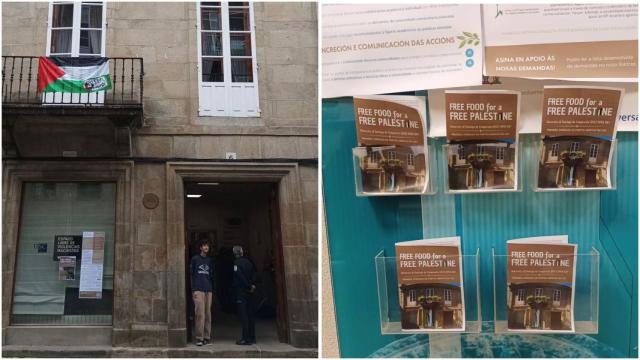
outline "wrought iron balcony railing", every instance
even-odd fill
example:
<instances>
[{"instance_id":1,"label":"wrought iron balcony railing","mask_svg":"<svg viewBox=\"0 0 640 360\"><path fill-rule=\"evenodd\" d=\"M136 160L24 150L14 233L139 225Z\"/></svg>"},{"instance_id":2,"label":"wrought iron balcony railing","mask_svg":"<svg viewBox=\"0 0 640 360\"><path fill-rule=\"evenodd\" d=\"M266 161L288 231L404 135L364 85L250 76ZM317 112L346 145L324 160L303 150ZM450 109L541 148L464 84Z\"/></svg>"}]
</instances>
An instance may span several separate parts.
<instances>
[{"instance_id":1,"label":"wrought iron balcony railing","mask_svg":"<svg viewBox=\"0 0 640 360\"><path fill-rule=\"evenodd\" d=\"M110 58L109 71L112 82L112 88L104 91L99 91L91 93L77 94L62 92L50 92L44 93L38 91L38 66L39 56L2 56L2 97L3 105L65 105L88 106L141 106L143 97L143 82L144 70L142 58Z\"/></svg>"}]
</instances>

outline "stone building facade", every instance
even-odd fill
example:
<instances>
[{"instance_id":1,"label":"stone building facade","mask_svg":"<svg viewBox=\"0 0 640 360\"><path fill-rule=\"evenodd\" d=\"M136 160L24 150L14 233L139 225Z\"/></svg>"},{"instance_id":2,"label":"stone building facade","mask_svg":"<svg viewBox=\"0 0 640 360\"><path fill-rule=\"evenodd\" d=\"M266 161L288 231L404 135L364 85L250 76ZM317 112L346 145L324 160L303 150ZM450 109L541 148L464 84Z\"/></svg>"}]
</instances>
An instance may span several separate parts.
<instances>
[{"instance_id":1,"label":"stone building facade","mask_svg":"<svg viewBox=\"0 0 640 360\"><path fill-rule=\"evenodd\" d=\"M203 116L200 77L200 19L204 12L199 3L109 3L103 4L105 24L103 38L104 56L111 58L142 58L139 72L116 69L114 88L130 84L141 100L137 107L124 102L111 106L108 92L103 106L22 104L7 102L7 87L3 87L3 275L2 323L3 345L31 345L35 337L44 345L103 345L139 347L182 347L188 343L187 278L189 229L185 228L186 188L192 184L269 184L274 197L271 234L278 287L278 339L296 347L317 348L317 196L317 16L315 3L251 3L253 57L258 99L255 116ZM25 191L33 191L33 199L56 199L61 189L46 184L74 184L74 200L96 191L103 195L109 191L107 187L81 189L83 183L116 184L112 204L115 215L112 222L113 250L107 250L105 268L112 266L112 303L111 324L89 324L54 327L34 321L18 325L13 323L16 282L20 280L21 242L27 231L20 219L27 213ZM8 64L16 64L15 56L45 56L51 44L51 3L5 3L2 8L3 82L9 83ZM54 239L50 234L37 241L38 249L51 252ZM36 74L20 64L24 74L11 73L17 84ZM80 52L87 39L83 37L84 17L80 26Z\"/></svg>"}]
</instances>

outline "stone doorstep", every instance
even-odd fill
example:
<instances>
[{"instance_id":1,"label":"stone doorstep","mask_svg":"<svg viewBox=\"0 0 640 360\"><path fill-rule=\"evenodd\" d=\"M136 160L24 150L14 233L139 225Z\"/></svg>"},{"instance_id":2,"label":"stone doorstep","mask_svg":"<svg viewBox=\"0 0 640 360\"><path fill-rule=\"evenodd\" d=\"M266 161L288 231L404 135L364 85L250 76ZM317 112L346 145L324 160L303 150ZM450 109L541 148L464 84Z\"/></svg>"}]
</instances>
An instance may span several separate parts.
<instances>
[{"instance_id":1,"label":"stone doorstep","mask_svg":"<svg viewBox=\"0 0 640 360\"><path fill-rule=\"evenodd\" d=\"M2 347L2 357L54 358L58 357L73 358L122 358L126 357L185 358L289 358L318 358L318 349L299 349L288 346L271 349L260 348L259 344L250 346L239 346L232 343L223 343L197 347L192 345L182 348L162 348L152 347L148 348L130 347L91 346L81 347L57 346L37 346L7 345Z\"/></svg>"}]
</instances>

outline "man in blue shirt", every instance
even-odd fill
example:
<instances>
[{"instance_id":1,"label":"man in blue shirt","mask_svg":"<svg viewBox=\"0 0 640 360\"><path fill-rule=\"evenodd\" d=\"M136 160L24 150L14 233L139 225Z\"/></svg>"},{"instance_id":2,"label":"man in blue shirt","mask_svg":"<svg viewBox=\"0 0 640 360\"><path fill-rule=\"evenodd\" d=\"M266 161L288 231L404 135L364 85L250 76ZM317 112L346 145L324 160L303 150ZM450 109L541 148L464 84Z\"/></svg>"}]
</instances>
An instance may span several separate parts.
<instances>
[{"instance_id":1,"label":"man in blue shirt","mask_svg":"<svg viewBox=\"0 0 640 360\"><path fill-rule=\"evenodd\" d=\"M201 346L210 343L211 335L211 308L213 296L213 262L211 258L207 256L209 251L209 246L208 239L202 239L199 244L200 254L194 256L191 260L190 268L191 274L191 286L195 310L195 329L196 345Z\"/></svg>"}]
</instances>

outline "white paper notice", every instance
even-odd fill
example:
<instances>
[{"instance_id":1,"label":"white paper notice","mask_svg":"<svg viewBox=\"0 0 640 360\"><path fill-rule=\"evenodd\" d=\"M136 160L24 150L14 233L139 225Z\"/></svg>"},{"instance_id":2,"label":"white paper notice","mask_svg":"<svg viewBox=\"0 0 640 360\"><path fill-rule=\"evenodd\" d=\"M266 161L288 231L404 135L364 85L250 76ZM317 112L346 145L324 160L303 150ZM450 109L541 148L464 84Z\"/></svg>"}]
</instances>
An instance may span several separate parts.
<instances>
[{"instance_id":1,"label":"white paper notice","mask_svg":"<svg viewBox=\"0 0 640 360\"><path fill-rule=\"evenodd\" d=\"M551 85L577 85L577 83L558 80L538 80L500 77L502 78L489 78L496 84L473 87L466 87L458 90L513 90L521 92L521 103L519 123L519 133L541 133L541 119L543 100L543 87ZM617 131L638 131L638 83L613 83L591 82L580 82L579 85L607 86L625 89L618 114L617 123ZM429 90L428 95L428 102L430 118L428 137L446 137L445 106L444 90Z\"/></svg>"},{"instance_id":2,"label":"white paper notice","mask_svg":"<svg viewBox=\"0 0 640 360\"><path fill-rule=\"evenodd\" d=\"M576 80L636 82L638 75L638 4L579 4L514 4L487 4L482 7L485 48L485 73L490 76L507 76L514 77L570 79Z\"/></svg>"},{"instance_id":3,"label":"white paper notice","mask_svg":"<svg viewBox=\"0 0 640 360\"><path fill-rule=\"evenodd\" d=\"M83 232L82 251L79 291L79 298L98 299L102 298L103 269L105 232Z\"/></svg>"},{"instance_id":4,"label":"white paper notice","mask_svg":"<svg viewBox=\"0 0 640 360\"><path fill-rule=\"evenodd\" d=\"M322 64L323 98L379 94L439 88L480 85L482 80L482 66L483 54L480 5L425 5L419 4L401 5L332 4L322 6Z\"/></svg>"}]
</instances>

